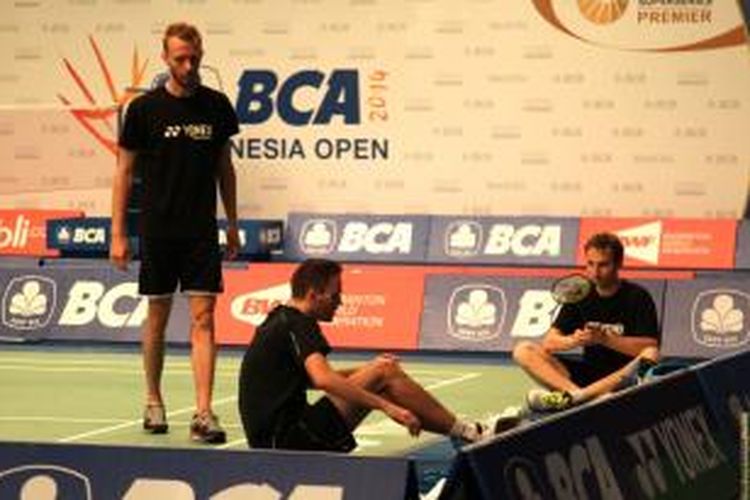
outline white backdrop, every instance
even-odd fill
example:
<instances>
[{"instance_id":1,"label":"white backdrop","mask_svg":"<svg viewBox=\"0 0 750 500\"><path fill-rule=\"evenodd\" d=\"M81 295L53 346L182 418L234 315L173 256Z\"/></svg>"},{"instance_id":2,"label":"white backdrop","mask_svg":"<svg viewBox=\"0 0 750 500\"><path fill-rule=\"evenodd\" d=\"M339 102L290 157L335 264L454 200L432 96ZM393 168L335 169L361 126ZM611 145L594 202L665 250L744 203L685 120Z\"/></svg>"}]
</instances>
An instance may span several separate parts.
<instances>
[{"instance_id":1,"label":"white backdrop","mask_svg":"<svg viewBox=\"0 0 750 500\"><path fill-rule=\"evenodd\" d=\"M335 114L330 124L290 126L276 112L265 123L244 125L236 140L235 160L240 180L240 213L246 217L283 217L291 210L347 212L506 214L701 217L741 217L747 193L750 152L747 130L750 119L750 61L737 4L730 0L696 2L686 7L650 0L572 2L567 0L211 0L43 0L1 3L0 9L0 207L82 208L92 215L108 214L116 116L111 109L131 86L146 86L162 68L159 52L162 29L171 20L188 20L204 32L208 84L222 87L234 103L240 93L239 82L244 71L272 71L282 84L299 71L320 71L324 81L320 88L304 87L291 100L297 109L319 111L330 78L338 70L356 71L358 95L334 95L359 110L360 123L346 124ZM358 138L361 151L331 158L314 147ZM295 141L305 157L274 158L269 145ZM74 117L68 107L105 109L88 117ZM606 5L621 5L624 11L606 9Z\"/></svg>"}]
</instances>

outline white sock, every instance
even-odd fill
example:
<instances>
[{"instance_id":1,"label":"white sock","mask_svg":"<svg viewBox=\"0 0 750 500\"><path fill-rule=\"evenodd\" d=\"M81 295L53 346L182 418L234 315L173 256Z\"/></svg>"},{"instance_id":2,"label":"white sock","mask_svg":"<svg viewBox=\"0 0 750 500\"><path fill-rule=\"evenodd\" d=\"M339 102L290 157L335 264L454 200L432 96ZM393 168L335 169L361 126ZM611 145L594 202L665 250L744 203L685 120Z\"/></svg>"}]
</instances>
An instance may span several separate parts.
<instances>
[{"instance_id":1,"label":"white sock","mask_svg":"<svg viewBox=\"0 0 750 500\"><path fill-rule=\"evenodd\" d=\"M458 437L470 442L476 442L480 437L480 430L477 423L473 422L467 422L457 418L448 434L453 437Z\"/></svg>"}]
</instances>

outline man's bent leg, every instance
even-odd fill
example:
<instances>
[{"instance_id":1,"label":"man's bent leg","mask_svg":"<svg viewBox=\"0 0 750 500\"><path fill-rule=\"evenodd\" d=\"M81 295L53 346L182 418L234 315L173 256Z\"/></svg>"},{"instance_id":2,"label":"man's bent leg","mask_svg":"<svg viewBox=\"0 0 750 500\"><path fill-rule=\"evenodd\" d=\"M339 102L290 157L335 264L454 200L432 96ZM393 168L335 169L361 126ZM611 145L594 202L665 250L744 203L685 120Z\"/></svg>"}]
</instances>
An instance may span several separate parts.
<instances>
[{"instance_id":1,"label":"man's bent leg","mask_svg":"<svg viewBox=\"0 0 750 500\"><path fill-rule=\"evenodd\" d=\"M536 381L540 384L552 390L572 392L576 391L580 389L571 379L570 373L561 361L552 354L547 351L539 344L528 341L522 341L517 344L513 350L513 359L518 364Z\"/></svg>"},{"instance_id":2,"label":"man's bent leg","mask_svg":"<svg viewBox=\"0 0 750 500\"><path fill-rule=\"evenodd\" d=\"M377 393L386 399L414 413L421 421L424 430L448 435L456 421L456 417L403 371L397 361L382 358L378 358L354 371L348 378L349 381L369 391ZM369 409L363 408L337 397L328 395L352 430L369 414Z\"/></svg>"}]
</instances>

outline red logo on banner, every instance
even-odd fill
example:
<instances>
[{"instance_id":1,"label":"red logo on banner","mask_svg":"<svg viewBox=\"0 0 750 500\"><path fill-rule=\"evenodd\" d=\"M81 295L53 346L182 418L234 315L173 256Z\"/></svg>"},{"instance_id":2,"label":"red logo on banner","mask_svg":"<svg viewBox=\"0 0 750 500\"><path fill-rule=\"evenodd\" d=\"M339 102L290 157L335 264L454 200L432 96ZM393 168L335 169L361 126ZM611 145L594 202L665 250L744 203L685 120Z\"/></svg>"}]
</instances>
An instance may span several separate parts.
<instances>
[{"instance_id":1,"label":"red logo on banner","mask_svg":"<svg viewBox=\"0 0 750 500\"><path fill-rule=\"evenodd\" d=\"M83 213L79 211L63 210L0 210L0 255L47 256L59 256L58 250L47 249L46 223L48 219L82 217Z\"/></svg>"},{"instance_id":2,"label":"red logo on banner","mask_svg":"<svg viewBox=\"0 0 750 500\"><path fill-rule=\"evenodd\" d=\"M342 303L332 324L320 323L330 344L335 347L374 349L394 349L403 350L416 348L424 280L424 270L393 266L345 266L342 278L343 286ZM246 344L251 340L256 328L276 305L286 302L290 296L289 279L296 266L289 264L253 264L244 270L224 270L225 293L221 295L217 305L217 341L222 344Z\"/></svg>"},{"instance_id":3,"label":"red logo on banner","mask_svg":"<svg viewBox=\"0 0 750 500\"><path fill-rule=\"evenodd\" d=\"M585 264L583 246L589 237L598 232L612 232L621 239L625 248L625 267L640 267L718 269L728 269L734 267L736 231L736 220L662 219L582 219L580 227L580 241L577 259L579 264Z\"/></svg>"}]
</instances>

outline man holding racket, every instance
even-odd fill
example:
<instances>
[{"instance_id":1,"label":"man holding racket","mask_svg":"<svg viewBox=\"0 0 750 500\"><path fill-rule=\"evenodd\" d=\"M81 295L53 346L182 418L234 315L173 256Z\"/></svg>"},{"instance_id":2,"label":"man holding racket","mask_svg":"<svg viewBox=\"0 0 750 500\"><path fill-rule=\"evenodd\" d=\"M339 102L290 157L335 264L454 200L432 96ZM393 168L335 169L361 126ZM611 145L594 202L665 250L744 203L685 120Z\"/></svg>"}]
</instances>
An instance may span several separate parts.
<instances>
[{"instance_id":1,"label":"man holding racket","mask_svg":"<svg viewBox=\"0 0 750 500\"><path fill-rule=\"evenodd\" d=\"M619 271L623 264L624 250L621 242L614 234L600 233L592 236L585 244L585 277L592 283L575 291L575 279L568 279L562 294L569 296L541 343L527 341L519 342L513 350L513 358L528 374L548 390L534 389L527 395L527 406L534 411L558 411L613 391L630 383L645 366L657 363L659 356L660 333L655 304L649 293L641 286L619 277ZM579 348L583 349L582 359L563 358L557 354ZM583 276L580 281L586 282Z\"/></svg>"},{"instance_id":2,"label":"man holding racket","mask_svg":"<svg viewBox=\"0 0 750 500\"><path fill-rule=\"evenodd\" d=\"M172 304L172 296L179 282L181 291L187 294L190 311L191 357L196 398L196 411L189 426L192 440L207 443L223 443L226 436L211 408L216 352L214 337L214 311L217 294L222 291L221 256L218 241L216 214L217 188L221 195L229 225L227 232L227 251L229 259L236 255L239 245L236 211L236 179L230 155L229 138L239 131L237 117L226 95L200 84L199 69L203 53L201 36L196 28L183 22L167 26L163 39L163 59L169 70L169 78L165 84L135 99L128 107L119 142L120 146L113 184L112 231L110 258L117 268L125 269L129 258L125 214L136 160L142 168L143 195L141 199L139 294L148 297L148 312L142 341L146 384L146 404L143 423L144 430L156 434L167 433L168 427L161 387L164 352L164 335Z\"/></svg>"},{"instance_id":3,"label":"man holding racket","mask_svg":"<svg viewBox=\"0 0 750 500\"><path fill-rule=\"evenodd\" d=\"M475 442L495 434L494 424L485 424L459 419L409 376L402 368L398 359L390 354L381 354L368 363L351 369L334 370L326 359L331 349L317 322L331 322L341 302L342 269L338 263L323 259L308 259L297 267L291 278L292 297L288 304L276 306L259 327L244 356L240 372L238 405L248 444L255 448L263 448L349 452L357 445L351 433L372 410L380 410L414 436L424 430L455 437L467 442ZM313 405L307 402L307 389L321 389L324 393Z\"/></svg>"}]
</instances>

